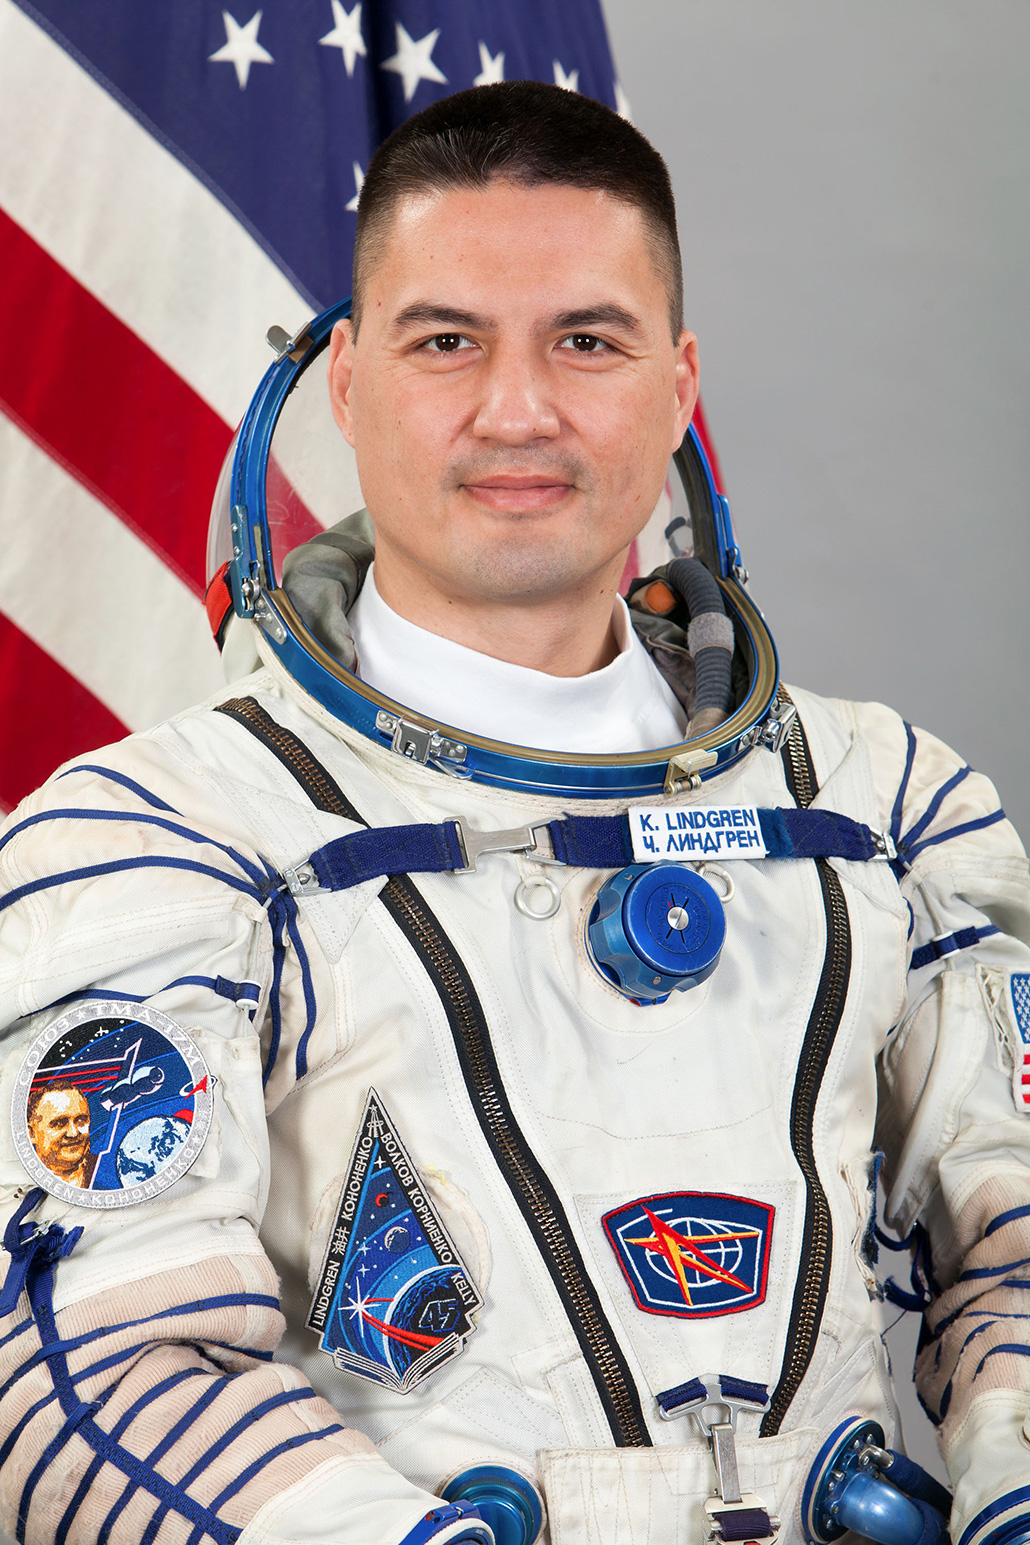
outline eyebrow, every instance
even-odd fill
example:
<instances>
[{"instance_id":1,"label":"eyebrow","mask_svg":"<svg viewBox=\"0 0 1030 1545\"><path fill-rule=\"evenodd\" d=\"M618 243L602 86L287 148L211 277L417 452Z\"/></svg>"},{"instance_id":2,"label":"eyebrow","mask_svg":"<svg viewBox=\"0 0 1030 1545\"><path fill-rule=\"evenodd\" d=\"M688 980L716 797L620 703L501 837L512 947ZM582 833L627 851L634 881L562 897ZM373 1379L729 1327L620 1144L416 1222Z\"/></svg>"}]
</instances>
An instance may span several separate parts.
<instances>
[{"instance_id":1,"label":"eyebrow","mask_svg":"<svg viewBox=\"0 0 1030 1545\"><path fill-rule=\"evenodd\" d=\"M417 302L403 309L393 320L393 328L399 331L409 327L434 326L454 330L465 328L477 330L489 330L495 325L483 316L448 306L435 305L427 302Z\"/></svg>"},{"instance_id":2,"label":"eyebrow","mask_svg":"<svg viewBox=\"0 0 1030 1545\"><path fill-rule=\"evenodd\" d=\"M552 318L550 326L571 331L583 331L596 327L613 327L635 336L640 336L644 333L641 324L632 314L615 304L605 304L561 313Z\"/></svg>"},{"instance_id":3,"label":"eyebrow","mask_svg":"<svg viewBox=\"0 0 1030 1545\"><path fill-rule=\"evenodd\" d=\"M497 325L485 316L453 307L425 302L416 302L404 308L394 319L392 327L399 332L412 327L432 326L452 330L467 329L479 331L493 331ZM644 330L638 319L620 306L613 304L601 304L555 314L545 325L545 332L553 329L574 331L600 327L614 327L634 337L642 337Z\"/></svg>"}]
</instances>

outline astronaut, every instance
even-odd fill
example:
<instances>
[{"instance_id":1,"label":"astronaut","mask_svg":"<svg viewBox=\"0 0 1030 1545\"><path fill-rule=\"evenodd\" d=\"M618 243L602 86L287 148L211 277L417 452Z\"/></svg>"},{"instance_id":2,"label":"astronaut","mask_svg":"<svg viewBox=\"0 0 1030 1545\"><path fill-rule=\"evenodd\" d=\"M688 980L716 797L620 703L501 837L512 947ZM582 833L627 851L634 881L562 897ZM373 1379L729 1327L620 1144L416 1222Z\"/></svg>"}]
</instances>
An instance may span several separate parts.
<instances>
[{"instance_id":1,"label":"astronaut","mask_svg":"<svg viewBox=\"0 0 1030 1545\"><path fill-rule=\"evenodd\" d=\"M830 1542L852 1528L890 1545L940 1540L949 1506L955 1545L1001 1545L1030 1537L1030 962L1026 859L988 781L884 706L826 700L780 685L773 642L748 592L728 517L689 425L697 394L697 343L683 325L675 214L665 165L638 132L598 104L556 88L515 82L448 97L396 131L369 168L359 211L354 300L286 338L239 432L216 502L211 613L236 680L208 704L67 765L11 815L0 840L3 1246L8 1255L0 1316L0 1526L19 1541L360 1545L549 1540L554 1545ZM878 1241L898 1253L893 1293L926 1316L916 1375L955 1487L953 1501L901 1454L873 1266ZM81 1091L95 1164L87 1189L61 1179L32 1144L33 1090L59 1079ZM662 502L672 456L690 513L662 520L685 541L620 600L626 553ZM368 516L340 508L345 445L353 446ZM882 1173L887 1232L874 1215Z\"/></svg>"}]
</instances>

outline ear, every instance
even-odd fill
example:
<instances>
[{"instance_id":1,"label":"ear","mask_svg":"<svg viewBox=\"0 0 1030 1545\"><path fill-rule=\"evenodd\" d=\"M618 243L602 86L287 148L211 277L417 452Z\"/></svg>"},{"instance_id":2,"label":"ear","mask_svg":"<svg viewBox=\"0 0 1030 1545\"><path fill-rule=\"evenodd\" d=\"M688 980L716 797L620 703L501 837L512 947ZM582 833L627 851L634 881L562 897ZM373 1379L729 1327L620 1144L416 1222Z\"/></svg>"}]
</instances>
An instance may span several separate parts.
<instances>
[{"instance_id":1,"label":"ear","mask_svg":"<svg viewBox=\"0 0 1030 1545\"><path fill-rule=\"evenodd\" d=\"M675 415L675 446L679 445L688 428L698 398L699 388L699 361L696 335L683 329L676 346L675 383L676 408Z\"/></svg>"},{"instance_id":2,"label":"ear","mask_svg":"<svg viewBox=\"0 0 1030 1545\"><path fill-rule=\"evenodd\" d=\"M353 446L353 426L350 405L350 393L353 370L354 337L350 318L338 322L333 329L330 340L329 351L328 380L333 416L345 439Z\"/></svg>"}]
</instances>

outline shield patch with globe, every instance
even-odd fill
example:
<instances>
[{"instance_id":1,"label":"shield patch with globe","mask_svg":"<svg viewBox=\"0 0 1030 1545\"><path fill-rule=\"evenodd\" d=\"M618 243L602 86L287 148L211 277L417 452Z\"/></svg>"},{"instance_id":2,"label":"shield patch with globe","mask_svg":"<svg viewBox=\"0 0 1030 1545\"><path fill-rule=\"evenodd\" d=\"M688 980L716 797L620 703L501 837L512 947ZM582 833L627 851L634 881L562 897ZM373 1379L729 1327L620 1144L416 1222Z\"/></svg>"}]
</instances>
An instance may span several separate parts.
<instances>
[{"instance_id":1,"label":"shield patch with globe","mask_svg":"<svg viewBox=\"0 0 1030 1545\"><path fill-rule=\"evenodd\" d=\"M700 1318L744 1311L765 1300L774 1207L754 1200L719 1193L675 1192L640 1198L606 1214L601 1221L638 1307L650 1313L688 1318Z\"/></svg>"}]
</instances>

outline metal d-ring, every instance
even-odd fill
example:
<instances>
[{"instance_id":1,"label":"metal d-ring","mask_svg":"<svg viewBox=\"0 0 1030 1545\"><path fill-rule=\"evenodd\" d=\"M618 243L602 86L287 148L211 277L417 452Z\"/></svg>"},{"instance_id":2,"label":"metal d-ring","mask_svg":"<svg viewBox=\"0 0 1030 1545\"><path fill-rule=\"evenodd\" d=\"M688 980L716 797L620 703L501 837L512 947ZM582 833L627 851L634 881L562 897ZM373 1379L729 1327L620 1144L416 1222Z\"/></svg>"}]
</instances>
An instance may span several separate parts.
<instances>
[{"instance_id":1,"label":"metal d-ring","mask_svg":"<svg viewBox=\"0 0 1030 1545\"><path fill-rule=\"evenodd\" d=\"M514 897L516 909L525 917L535 920L546 920L554 916L561 906L561 893L554 881L547 876L540 875L521 880L516 889ZM530 906L529 895L535 890L543 890L548 893L549 901L546 909Z\"/></svg>"},{"instance_id":2,"label":"metal d-ring","mask_svg":"<svg viewBox=\"0 0 1030 1545\"><path fill-rule=\"evenodd\" d=\"M703 878L713 876L722 882L724 889L720 900L725 904L731 901L735 893L735 883L730 874L721 865L704 863L699 866L698 871Z\"/></svg>"}]
</instances>

